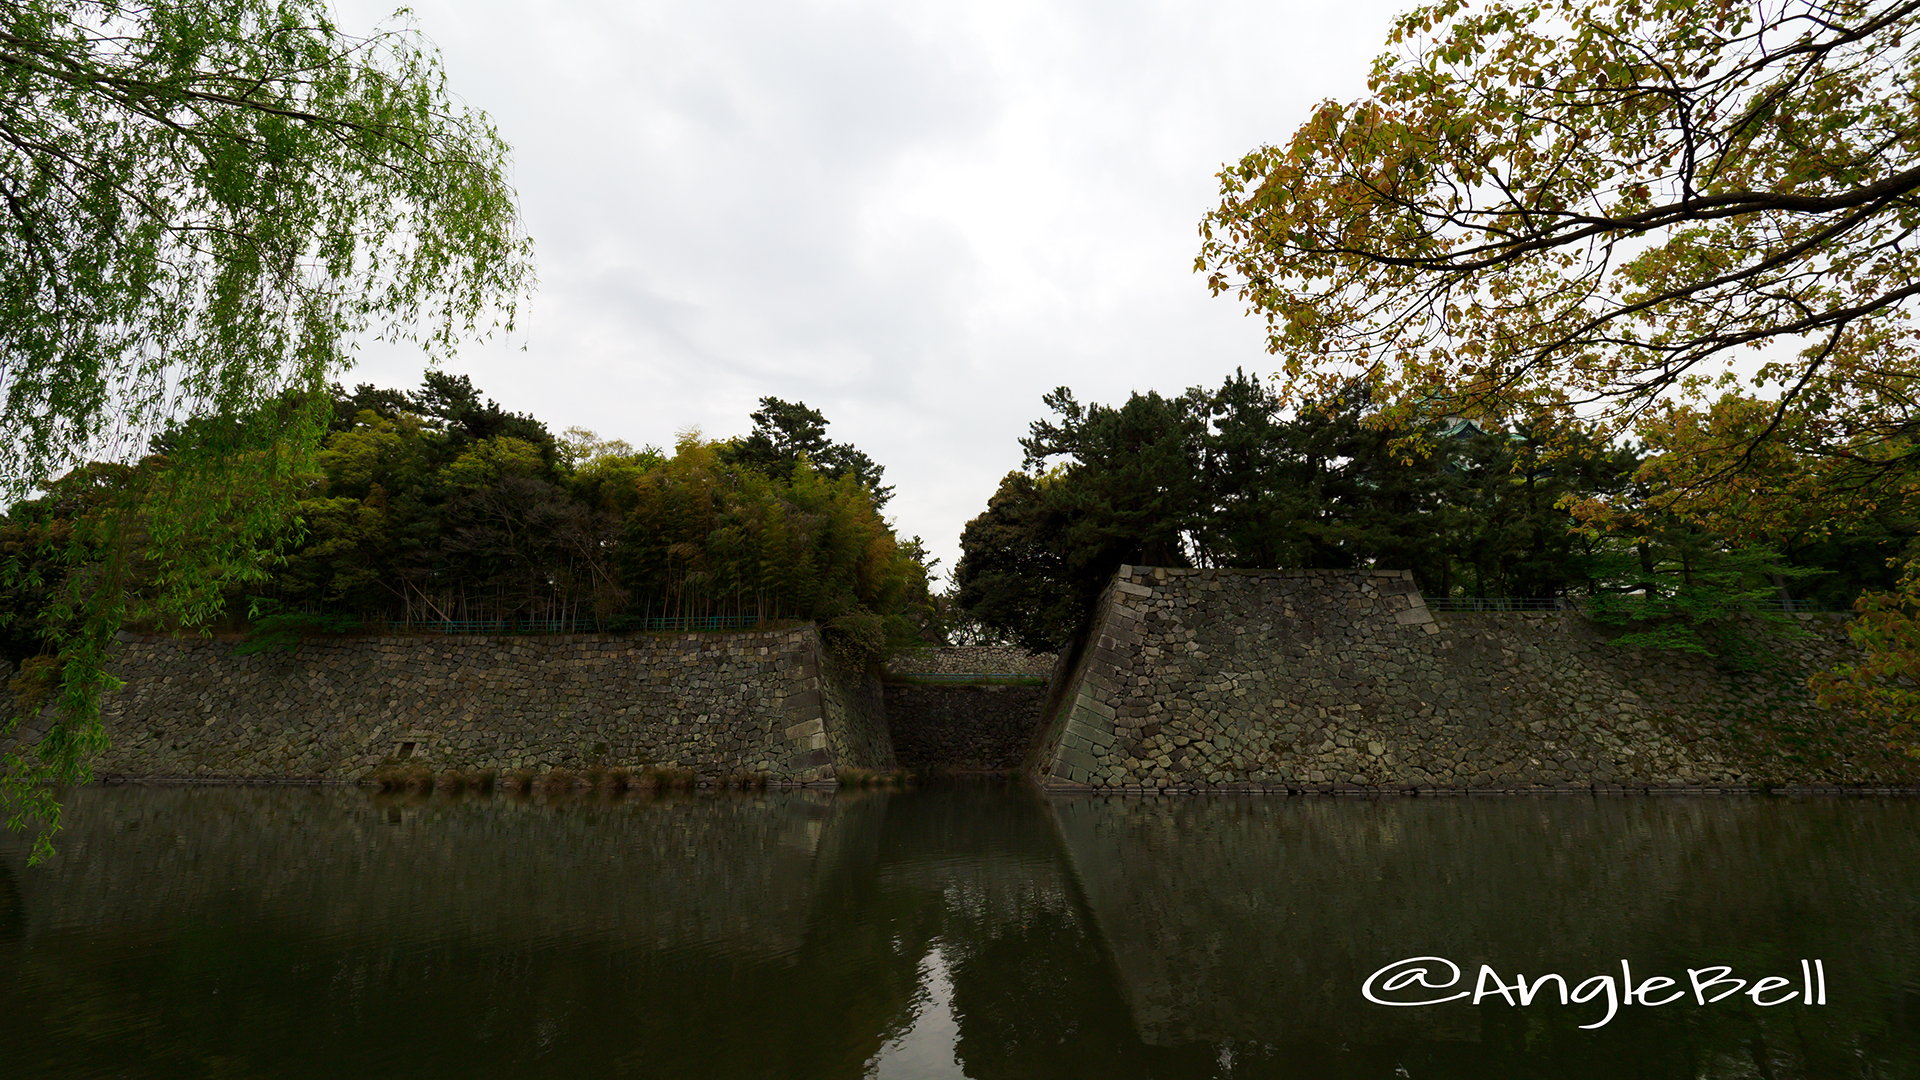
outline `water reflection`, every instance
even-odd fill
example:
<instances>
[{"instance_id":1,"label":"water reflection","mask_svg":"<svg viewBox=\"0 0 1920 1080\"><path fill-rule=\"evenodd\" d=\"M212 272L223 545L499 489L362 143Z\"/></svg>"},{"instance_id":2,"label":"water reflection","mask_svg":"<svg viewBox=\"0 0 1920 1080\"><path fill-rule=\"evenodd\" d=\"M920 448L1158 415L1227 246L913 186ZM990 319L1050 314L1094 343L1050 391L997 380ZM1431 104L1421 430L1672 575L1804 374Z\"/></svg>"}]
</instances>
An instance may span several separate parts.
<instances>
[{"instance_id":1,"label":"water reflection","mask_svg":"<svg viewBox=\"0 0 1920 1080\"><path fill-rule=\"evenodd\" d=\"M799 793L641 799L388 798L334 789L123 788L76 791L55 861L29 870L17 837L0 840L0 1037L9 1076L333 1076L345 1071L449 1076L503 1068L526 1074L853 1077L971 1076L1662 1077L1920 1076L1920 802L1703 799L1059 800L1007 788L839 795ZM1424 953L1526 974L1608 972L1625 956L1640 973L1677 975L1712 962L1767 975L1821 956L1831 984L1827 1008L1633 1007L1596 1031L1592 1006L1378 1008L1358 996L1365 975L1390 960Z\"/></svg>"},{"instance_id":2,"label":"water reflection","mask_svg":"<svg viewBox=\"0 0 1920 1080\"><path fill-rule=\"evenodd\" d=\"M1217 1046L1243 1071L1346 1076L1618 1076L1624 1060L1638 1077L1914 1075L1920 1050L1920 804L1901 802L1542 797L1457 800L1090 799L1056 804L1060 830L1143 1042L1162 1047ZM1464 968L1466 990L1483 963L1511 982L1515 975L1618 976L1624 958L1643 979L1723 964L1746 976L1800 976L1799 957L1822 957L1832 985L1827 1008L1758 1008L1740 1001L1624 1008L1602 1029L1580 1030L1606 1016L1604 1004L1507 1006L1499 1000L1397 1009L1365 1004L1358 991L1370 973L1398 958L1444 956Z\"/></svg>"}]
</instances>

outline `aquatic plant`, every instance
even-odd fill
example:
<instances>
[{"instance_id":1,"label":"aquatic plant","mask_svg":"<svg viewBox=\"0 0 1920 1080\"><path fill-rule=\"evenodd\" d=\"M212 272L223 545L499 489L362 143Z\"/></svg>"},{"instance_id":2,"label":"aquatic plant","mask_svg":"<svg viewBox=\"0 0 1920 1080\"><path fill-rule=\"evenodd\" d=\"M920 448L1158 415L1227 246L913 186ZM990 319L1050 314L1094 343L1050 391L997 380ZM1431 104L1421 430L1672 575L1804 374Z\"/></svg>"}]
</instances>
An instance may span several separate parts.
<instances>
[{"instance_id":1,"label":"aquatic plant","mask_svg":"<svg viewBox=\"0 0 1920 1080\"><path fill-rule=\"evenodd\" d=\"M577 782L576 775L571 771L562 767L555 766L533 784L535 788L549 795L573 792Z\"/></svg>"},{"instance_id":2,"label":"aquatic plant","mask_svg":"<svg viewBox=\"0 0 1920 1080\"><path fill-rule=\"evenodd\" d=\"M835 778L841 787L860 788L878 788L883 787L904 789L909 786L912 778L908 770L877 771L853 766L845 766L837 768Z\"/></svg>"},{"instance_id":3,"label":"aquatic plant","mask_svg":"<svg viewBox=\"0 0 1920 1080\"><path fill-rule=\"evenodd\" d=\"M689 790L698 786L698 776L693 770L673 767L649 766L640 773L636 786L651 789L664 789Z\"/></svg>"},{"instance_id":4,"label":"aquatic plant","mask_svg":"<svg viewBox=\"0 0 1920 1080\"><path fill-rule=\"evenodd\" d=\"M383 793L395 793L404 791L418 794L430 791L434 788L434 772L423 765L403 766L395 764L388 764L377 768L372 777L372 783L376 791Z\"/></svg>"},{"instance_id":5,"label":"aquatic plant","mask_svg":"<svg viewBox=\"0 0 1920 1080\"><path fill-rule=\"evenodd\" d=\"M414 794L425 794L433 790L435 777L433 770L423 765L417 765L404 770L402 782L405 791Z\"/></svg>"}]
</instances>

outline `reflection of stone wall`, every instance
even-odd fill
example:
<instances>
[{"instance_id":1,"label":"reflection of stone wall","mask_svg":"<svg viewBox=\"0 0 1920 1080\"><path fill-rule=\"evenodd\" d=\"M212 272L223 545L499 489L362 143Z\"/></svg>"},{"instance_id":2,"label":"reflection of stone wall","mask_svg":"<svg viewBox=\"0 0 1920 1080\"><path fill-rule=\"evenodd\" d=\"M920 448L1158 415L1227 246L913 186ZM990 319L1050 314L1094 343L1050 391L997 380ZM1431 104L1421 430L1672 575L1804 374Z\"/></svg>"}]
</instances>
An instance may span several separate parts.
<instances>
[{"instance_id":1,"label":"reflection of stone wall","mask_svg":"<svg viewBox=\"0 0 1920 1080\"><path fill-rule=\"evenodd\" d=\"M1809 640L1770 642L1778 663L1762 673L1730 673L1703 656L1608 645L1600 629L1573 613L1432 616L1408 574L1398 571L1224 571L1124 567L1103 596L1083 661L1061 689L1037 765L1050 783L1098 787L1323 786L1511 788L1604 785L1890 784L1920 781L1920 764L1891 751L1870 731L1809 703L1803 676L1849 654L1841 622L1803 616Z\"/></svg>"},{"instance_id":2,"label":"reflection of stone wall","mask_svg":"<svg viewBox=\"0 0 1920 1080\"><path fill-rule=\"evenodd\" d=\"M93 763L97 775L263 778L283 777L364 778L380 763L404 758L437 769L538 769L592 765L685 767L713 776L753 771L781 781L827 780L837 765L892 768L877 679L832 663L812 628L751 633L611 636L309 639L295 652L236 657L227 643L131 637L108 667L127 684L108 698L103 713L113 747Z\"/></svg>"},{"instance_id":3,"label":"reflection of stone wall","mask_svg":"<svg viewBox=\"0 0 1920 1080\"><path fill-rule=\"evenodd\" d=\"M1815 1026L1842 1032L1876 1027L1886 988L1909 984L1920 934L1920 801L1817 798L1555 796L1479 798L1133 798L1098 795L1054 800L1064 846L1116 966L1143 1040L1162 1045L1213 1039L1274 1043L1479 1039L1483 1023L1513 1014L1497 1004L1388 1008L1367 1004L1359 991L1368 974L1400 958L1440 955L1460 965L1469 984L1483 962L1510 980L1515 974L1618 975L1621 958L1642 978L1724 963L1746 977L1799 975L1799 957L1823 957L1833 991ZM1656 1011L1667 1020L1688 1012L1696 1025L1740 1025L1741 1006L1729 1004L1694 1012L1684 1005ZM1807 1021L1807 1012L1779 1009L1768 1016L1786 1027ZM1600 1017L1571 1005L1584 1024Z\"/></svg>"},{"instance_id":4,"label":"reflection of stone wall","mask_svg":"<svg viewBox=\"0 0 1920 1080\"><path fill-rule=\"evenodd\" d=\"M400 798L338 788L115 787L76 790L69 801L55 859L44 867L17 871L30 939L71 933L139 935L189 920L259 920L320 940L385 943L428 926L443 934L492 944L594 941L655 949L724 945L737 953L782 958L798 948L832 859L823 860L822 839L880 809L820 791L598 800ZM221 904L244 903L244 914L224 915Z\"/></svg>"},{"instance_id":5,"label":"reflection of stone wall","mask_svg":"<svg viewBox=\"0 0 1920 1080\"><path fill-rule=\"evenodd\" d=\"M381 1075L579 1074L859 1078L876 1036L911 1019L918 954L883 948L895 909L844 901L870 867L885 801L807 791L628 799L399 798L334 787L125 787L74 791L55 858L27 869L23 839L0 831L0 878L16 881L25 908L14 940L0 922L0 1074L25 1078L87 1075L109 1060L120 1074L164 1076L215 1068L226 1076L349 1075L377 1058Z\"/></svg>"},{"instance_id":6,"label":"reflection of stone wall","mask_svg":"<svg viewBox=\"0 0 1920 1080\"><path fill-rule=\"evenodd\" d=\"M1018 767L1034 736L1047 694L1046 687L984 684L889 684L885 686L886 710L899 764L911 768L931 766L986 770L1004 770Z\"/></svg>"},{"instance_id":7,"label":"reflection of stone wall","mask_svg":"<svg viewBox=\"0 0 1920 1080\"><path fill-rule=\"evenodd\" d=\"M393 1074L475 1072L526 1065L536 1072L833 1077L888 1075L881 1046L914 1030L936 1038L923 1061L980 1076L1316 1075L1499 1077L1545 1076L1608 1080L1621 1070L1657 1079L1920 1075L1913 973L1920 968L1920 800L1549 796L1490 798L1045 798L1026 786L977 784L897 792L813 790L652 798L394 797L335 787L126 785L72 790L56 857L26 869L26 838L0 831L0 1037L11 1076L85 1076L110 1059L119 1073L171 1075L216 1058L227 1073L350 1072L375 1053ZM1358 997L1360 981L1390 960L1430 954L1515 976L1612 974L1625 957L1641 978L1727 963L1741 975L1794 974L1800 956L1824 960L1831 1005L1757 1010L1740 1002L1628 1009L1598 1034L1573 1028L1598 1016L1590 1006L1379 1008Z\"/></svg>"}]
</instances>

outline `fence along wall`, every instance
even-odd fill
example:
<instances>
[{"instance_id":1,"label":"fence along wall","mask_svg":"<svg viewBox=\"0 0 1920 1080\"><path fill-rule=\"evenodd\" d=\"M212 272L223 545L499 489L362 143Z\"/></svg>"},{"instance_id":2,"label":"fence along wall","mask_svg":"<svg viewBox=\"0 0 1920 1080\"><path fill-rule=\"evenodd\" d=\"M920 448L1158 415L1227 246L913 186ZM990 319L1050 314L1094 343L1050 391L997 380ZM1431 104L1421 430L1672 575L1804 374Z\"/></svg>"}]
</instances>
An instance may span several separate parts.
<instances>
[{"instance_id":1,"label":"fence along wall","mask_svg":"<svg viewBox=\"0 0 1920 1080\"><path fill-rule=\"evenodd\" d=\"M791 630L714 634L328 639L305 641L296 652L236 657L226 643L128 636L109 667L126 684L108 698L102 712L113 746L93 763L96 776L365 779L382 763L401 759L439 769L541 769L592 765L677 767L714 777L756 772L781 783L825 781L840 767L894 768L877 679L833 663L812 627Z\"/></svg>"},{"instance_id":2,"label":"fence along wall","mask_svg":"<svg viewBox=\"0 0 1920 1080\"><path fill-rule=\"evenodd\" d=\"M1575 613L1432 615L1408 573L1398 571L1239 571L1122 567L1097 606L1093 632L1055 696L1029 767L1051 786L1136 789L1250 786L1294 790L1346 787L1499 789L1607 786L1908 785L1920 780L1920 765L1844 714L1817 709L1805 689L1804 675L1852 654L1839 618L1799 616L1808 639L1776 643L1776 663L1764 672L1727 672L1707 657L1610 645L1600 629Z\"/></svg>"}]
</instances>

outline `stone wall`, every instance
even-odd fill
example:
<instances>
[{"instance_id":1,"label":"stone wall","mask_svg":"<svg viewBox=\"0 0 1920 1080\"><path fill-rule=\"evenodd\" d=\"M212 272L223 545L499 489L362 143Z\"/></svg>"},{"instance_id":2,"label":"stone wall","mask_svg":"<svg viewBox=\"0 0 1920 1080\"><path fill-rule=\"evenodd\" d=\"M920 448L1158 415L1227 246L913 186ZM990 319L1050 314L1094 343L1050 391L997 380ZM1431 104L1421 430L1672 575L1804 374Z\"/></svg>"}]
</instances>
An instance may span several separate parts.
<instances>
[{"instance_id":1,"label":"stone wall","mask_svg":"<svg viewBox=\"0 0 1920 1080\"><path fill-rule=\"evenodd\" d=\"M909 768L944 767L966 770L999 771L1019 767L1033 739L1046 701L1047 687L994 684L914 684L890 683L885 686L886 712L899 765Z\"/></svg>"},{"instance_id":2,"label":"stone wall","mask_svg":"<svg viewBox=\"0 0 1920 1080\"><path fill-rule=\"evenodd\" d=\"M1344 788L1501 788L1910 784L1920 781L1920 762L1905 758L1848 716L1815 708L1805 689L1804 676L1850 654L1840 619L1801 616L1806 639L1775 644L1776 663L1763 672L1725 671L1709 657L1609 645L1604 631L1575 613L1433 616L1407 573L1396 571L1229 571L1122 567L1096 609L1094 634L1057 696L1032 762L1043 780L1053 786L1150 789L1248 786L1289 790Z\"/></svg>"},{"instance_id":3,"label":"stone wall","mask_svg":"<svg viewBox=\"0 0 1920 1080\"><path fill-rule=\"evenodd\" d=\"M295 652L236 657L227 643L128 636L108 668L126 684L107 698L102 714L113 746L93 763L95 775L362 780L383 763L405 761L439 769L526 769L653 766L691 769L710 779L755 772L777 782L824 782L840 767L893 768L877 678L835 665L810 626L801 629L728 634L396 637L309 639Z\"/></svg>"},{"instance_id":4,"label":"stone wall","mask_svg":"<svg viewBox=\"0 0 1920 1080\"><path fill-rule=\"evenodd\" d=\"M821 698L823 724L833 761L866 769L890 771L898 767L888 723L885 699L879 679L845 665L823 650L816 650L822 661Z\"/></svg>"},{"instance_id":5,"label":"stone wall","mask_svg":"<svg viewBox=\"0 0 1920 1080\"><path fill-rule=\"evenodd\" d=\"M1049 687L892 685L834 663L811 628L718 635L310 639L296 652L234 657L231 644L129 636L109 668L126 682L102 710L113 747L94 762L96 775L361 780L382 764L404 760L437 769L682 768L713 778L753 772L777 782L823 782L842 766L886 771L900 765L1000 769L1016 762L1052 786L1132 789L1256 787L1276 790L1918 784L1920 763L1889 750L1875 732L1809 702L1803 676L1852 654L1839 618L1801 616L1805 639L1774 644L1775 665L1754 674L1720 669L1711 658L1609 645L1606 633L1574 613L1432 615L1402 572L1168 570L1125 567L1102 596L1090 639L1059 659ZM1044 658L941 649L948 667L1035 665Z\"/></svg>"},{"instance_id":6,"label":"stone wall","mask_svg":"<svg viewBox=\"0 0 1920 1080\"><path fill-rule=\"evenodd\" d=\"M1018 646L949 646L914 650L900 654L886 664L888 673L895 675L1024 675L1045 676L1051 673L1057 657L1049 653L1032 653Z\"/></svg>"}]
</instances>

